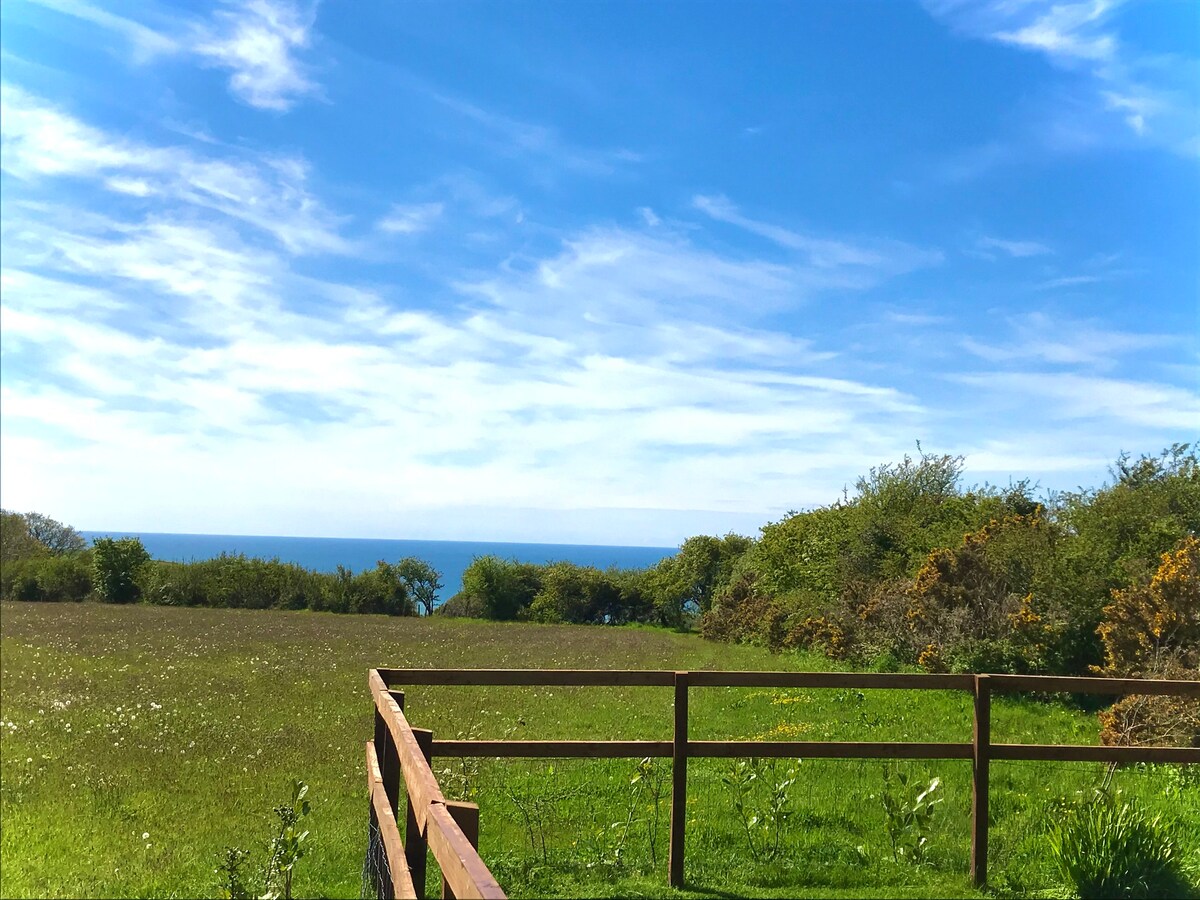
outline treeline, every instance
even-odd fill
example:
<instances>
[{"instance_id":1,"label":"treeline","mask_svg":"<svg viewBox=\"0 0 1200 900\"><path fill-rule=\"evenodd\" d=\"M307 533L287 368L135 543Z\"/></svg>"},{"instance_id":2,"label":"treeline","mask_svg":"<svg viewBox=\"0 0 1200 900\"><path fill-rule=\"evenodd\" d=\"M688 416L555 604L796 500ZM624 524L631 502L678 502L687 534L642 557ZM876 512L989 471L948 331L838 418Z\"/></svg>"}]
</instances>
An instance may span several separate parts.
<instances>
[{"instance_id":1,"label":"treeline","mask_svg":"<svg viewBox=\"0 0 1200 900\"><path fill-rule=\"evenodd\" d=\"M581 624L618 624L641 623L677 628L693 626L698 612L708 608L713 592L729 581L735 564L754 543L750 538L731 534L724 537L698 536L686 540L676 555L665 558L654 567L642 569L598 568L562 561L539 565L489 555L475 558L463 573L462 589L437 610L438 614L492 619Z\"/></svg>"},{"instance_id":2,"label":"treeline","mask_svg":"<svg viewBox=\"0 0 1200 900\"><path fill-rule=\"evenodd\" d=\"M913 663L929 671L1089 674L1114 668L1113 635L1143 631L1145 673L1196 668L1200 642L1200 581L1197 577L1196 536L1200 531L1200 463L1188 445L1177 445L1160 454L1118 459L1105 486L1035 498L1028 481L1004 488L961 486L962 457L928 455L875 469L857 482L855 493L834 504L768 524L709 599L700 619L700 633L715 640L757 642L775 649L798 647L820 650L829 656L884 668ZM1122 606L1121 597L1164 585L1165 567L1172 572L1171 598L1155 600L1158 625Z\"/></svg>"},{"instance_id":3,"label":"treeline","mask_svg":"<svg viewBox=\"0 0 1200 900\"><path fill-rule=\"evenodd\" d=\"M187 562L152 560L138 538L98 538L90 548L76 530L40 514L0 511L0 597L7 600L77 602L90 599L113 603L147 602L161 605L261 609L308 609L347 613L407 615L433 611L442 575L422 560L410 557L393 564L381 560L375 567L357 573L340 566L332 573L323 573L277 559L265 560L227 553L212 559Z\"/></svg>"},{"instance_id":4,"label":"treeline","mask_svg":"<svg viewBox=\"0 0 1200 900\"><path fill-rule=\"evenodd\" d=\"M1006 487L962 485L963 458L925 454L873 469L836 503L763 525L758 538L695 536L653 568L604 570L564 562L536 565L489 556L476 558L464 573L461 589L438 613L502 620L592 624L642 623L697 630L708 639L759 644L778 651L801 647L881 671L916 665L928 671L1200 676L1200 461L1190 445L1179 444L1157 455L1118 458L1104 486L1038 497L1027 480ZM44 516L4 512L0 534L0 594L4 599L138 601L172 605L299 609L406 614L434 611L441 574L413 557L360 572L318 573L290 563L233 556L187 563L151 560L137 539L100 539L90 549L76 531Z\"/></svg>"},{"instance_id":5,"label":"treeline","mask_svg":"<svg viewBox=\"0 0 1200 900\"><path fill-rule=\"evenodd\" d=\"M1105 486L1037 498L1027 480L1005 487L962 485L963 458L925 454L871 470L838 502L764 525L758 538L698 536L685 541L677 554L646 570L599 570L563 562L540 566L490 556L476 559L464 574L462 590L440 610L443 614L553 622L696 626L707 639L762 644L774 650L804 648L885 670L911 664L928 670L1082 674L1113 668L1113 649L1104 637L1140 626L1115 623L1112 616L1129 616L1118 598L1165 583L1165 567L1177 575L1170 599L1157 613L1163 622L1146 624L1147 655L1160 672L1193 659L1200 645L1200 583L1195 576L1195 537L1200 531L1200 468L1195 450L1178 444L1160 454L1118 459ZM1190 646L1182 655L1171 647Z\"/></svg>"}]
</instances>

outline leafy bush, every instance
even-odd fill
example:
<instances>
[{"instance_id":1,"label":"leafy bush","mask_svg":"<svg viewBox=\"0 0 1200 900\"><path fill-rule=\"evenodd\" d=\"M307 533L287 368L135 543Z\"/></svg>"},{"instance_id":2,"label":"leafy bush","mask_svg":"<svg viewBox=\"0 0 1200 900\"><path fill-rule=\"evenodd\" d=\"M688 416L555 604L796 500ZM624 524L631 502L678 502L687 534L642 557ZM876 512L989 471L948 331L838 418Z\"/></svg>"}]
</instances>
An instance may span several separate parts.
<instances>
[{"instance_id":1,"label":"leafy bush","mask_svg":"<svg viewBox=\"0 0 1200 900\"><path fill-rule=\"evenodd\" d=\"M1159 557L1187 536L1200 534L1200 458L1195 447L1178 443L1156 455L1144 455L1134 460L1122 453L1111 470L1111 483L1099 488L1058 495L1051 505L1051 512L1059 531L1070 538L1062 542L1055 560L1055 578L1066 613L1067 630L1058 642L1064 658L1059 670L1081 673L1102 663L1103 648L1096 631L1114 591L1149 579L1158 565Z\"/></svg>"},{"instance_id":2,"label":"leafy bush","mask_svg":"<svg viewBox=\"0 0 1200 900\"><path fill-rule=\"evenodd\" d=\"M1014 515L996 519L976 531L966 534L955 549L943 548L930 553L911 584L905 618L912 646L932 650L926 657L939 659L950 668L966 671L994 671L1023 672L1045 670L1048 650L1055 633L1051 612L1039 591L1051 551L1052 536L1038 509L1031 515Z\"/></svg>"},{"instance_id":3,"label":"leafy bush","mask_svg":"<svg viewBox=\"0 0 1200 900\"><path fill-rule=\"evenodd\" d=\"M714 600L712 607L700 619L700 632L703 637L724 642L760 644L775 650L782 649L788 636L786 612L781 604L758 589L756 577L752 574L744 574Z\"/></svg>"},{"instance_id":4,"label":"leafy bush","mask_svg":"<svg viewBox=\"0 0 1200 900\"><path fill-rule=\"evenodd\" d=\"M751 856L756 860L772 860L780 855L784 834L795 811L791 790L797 781L801 760L786 760L750 758L734 761L721 781L729 789L733 806L744 831Z\"/></svg>"},{"instance_id":5,"label":"leafy bush","mask_svg":"<svg viewBox=\"0 0 1200 900\"><path fill-rule=\"evenodd\" d=\"M475 595L470 595L459 592L435 609L435 615L450 617L457 617L481 619L486 617L487 607L483 599Z\"/></svg>"},{"instance_id":6,"label":"leafy bush","mask_svg":"<svg viewBox=\"0 0 1200 900\"><path fill-rule=\"evenodd\" d=\"M139 579L150 558L140 540L135 537L116 539L106 537L95 540L93 550L93 574L95 589L101 600L111 603L128 603L137 601L142 596L142 588Z\"/></svg>"},{"instance_id":7,"label":"leafy bush","mask_svg":"<svg viewBox=\"0 0 1200 900\"><path fill-rule=\"evenodd\" d=\"M485 618L503 620L514 620L523 615L531 604L541 588L540 567L514 560L506 560L494 555L485 555L474 559L464 572L462 582L462 594L476 599L483 606Z\"/></svg>"},{"instance_id":8,"label":"leafy bush","mask_svg":"<svg viewBox=\"0 0 1200 900\"><path fill-rule=\"evenodd\" d=\"M358 573L340 567L336 573L317 572L289 562L226 553L211 559L186 562L152 560L139 538L100 538L89 551L76 529L36 513L20 514L0 510L0 599L31 601L80 601L94 594L104 602L127 603L143 600L160 605L221 607L255 609L306 609L413 616L418 599L429 610L441 585L441 573L412 556L394 564L380 560L374 568Z\"/></svg>"},{"instance_id":9,"label":"leafy bush","mask_svg":"<svg viewBox=\"0 0 1200 900\"><path fill-rule=\"evenodd\" d=\"M75 529L37 513L22 514L0 509L0 598L27 601L77 601L86 598L92 592L91 557L86 551L84 540Z\"/></svg>"},{"instance_id":10,"label":"leafy bush","mask_svg":"<svg viewBox=\"0 0 1200 900\"><path fill-rule=\"evenodd\" d=\"M529 608L529 617L536 621L587 624L619 623L625 620L621 604L621 589L597 568L576 565L568 562L557 562L543 567L540 573L540 588Z\"/></svg>"},{"instance_id":11,"label":"leafy bush","mask_svg":"<svg viewBox=\"0 0 1200 900\"><path fill-rule=\"evenodd\" d=\"M409 595L407 586L396 567L381 560L374 568L356 574L339 565L330 583L328 608L335 612L364 613L379 613L391 615L416 615L416 605Z\"/></svg>"},{"instance_id":12,"label":"leafy bush","mask_svg":"<svg viewBox=\"0 0 1200 900\"><path fill-rule=\"evenodd\" d=\"M87 598L93 592L93 576L91 555L86 552L48 557L32 561L32 568L35 574L40 595L39 599L50 601L71 602L78 602Z\"/></svg>"},{"instance_id":13,"label":"leafy bush","mask_svg":"<svg viewBox=\"0 0 1200 900\"><path fill-rule=\"evenodd\" d=\"M1172 830L1157 816L1152 818L1131 802L1122 802L1116 797L1098 791L1093 801L1072 811L1051 834L1049 846L1051 857L1067 884L1075 889L1083 900L1094 898L1130 898L1183 897L1192 893L1183 871L1180 846Z\"/></svg>"},{"instance_id":14,"label":"leafy bush","mask_svg":"<svg viewBox=\"0 0 1200 900\"><path fill-rule=\"evenodd\" d=\"M982 671L1086 674L1103 661L1098 626L1117 629L1104 641L1151 642L1158 648L1157 667L1139 671L1175 678L1199 678L1194 652L1179 647L1195 647L1200 604L1186 590L1154 601L1110 595L1128 584L1145 585L1152 579L1158 555L1200 534L1200 458L1188 445L1178 444L1156 456L1119 457L1111 483L1099 489L1048 496L1043 504L1032 499L1027 481L1002 490L986 485L964 491L959 484L963 458L925 454L873 469L856 484L856 493L832 505L771 522L734 562L729 579L718 584L700 629L707 638L764 644L772 648L801 646L864 663L885 653L899 665L918 664L930 671ZM1185 708L1166 698L1136 698L1113 709L1119 716L1200 724L1200 704ZM1109 622L1113 614L1125 615L1127 623Z\"/></svg>"},{"instance_id":15,"label":"leafy bush","mask_svg":"<svg viewBox=\"0 0 1200 900\"><path fill-rule=\"evenodd\" d=\"M10 563L4 567L4 598L27 602L44 600L41 588L38 582L36 560L26 560Z\"/></svg>"},{"instance_id":16,"label":"leafy bush","mask_svg":"<svg viewBox=\"0 0 1200 900\"><path fill-rule=\"evenodd\" d=\"M645 588L654 609L654 615L658 623L670 627L680 627L689 617L702 614L710 609L715 593L729 583L739 561L754 543L750 538L730 533L721 538L705 535L688 538L675 555L665 558L647 573Z\"/></svg>"},{"instance_id":17,"label":"leafy bush","mask_svg":"<svg viewBox=\"0 0 1200 900\"><path fill-rule=\"evenodd\" d=\"M7 570L11 564L27 559L48 554L50 549L40 542L32 533L26 516L12 511L0 509L0 570Z\"/></svg>"}]
</instances>

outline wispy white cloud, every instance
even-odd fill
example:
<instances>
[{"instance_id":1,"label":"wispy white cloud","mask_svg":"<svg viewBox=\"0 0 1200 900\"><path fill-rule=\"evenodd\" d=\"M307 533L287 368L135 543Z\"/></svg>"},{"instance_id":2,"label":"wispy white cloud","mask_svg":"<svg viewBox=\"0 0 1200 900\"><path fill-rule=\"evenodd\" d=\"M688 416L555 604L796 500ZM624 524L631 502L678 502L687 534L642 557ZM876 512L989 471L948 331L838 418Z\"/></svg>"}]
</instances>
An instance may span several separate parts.
<instances>
[{"instance_id":1,"label":"wispy white cloud","mask_svg":"<svg viewBox=\"0 0 1200 900\"><path fill-rule=\"evenodd\" d=\"M1035 288L1039 290L1056 290L1064 288L1081 287L1087 285L1101 283L1110 279L1112 275L1096 274L1083 274L1079 275L1064 276L1047 279L1036 284Z\"/></svg>"},{"instance_id":2,"label":"wispy white cloud","mask_svg":"<svg viewBox=\"0 0 1200 900\"><path fill-rule=\"evenodd\" d=\"M1003 343L981 341L974 338L964 338L961 345L973 355L992 362L1010 362L1026 364L1032 361L1046 364L1082 366L1107 369L1116 366L1124 357L1147 350L1169 347L1181 343L1180 338L1171 335L1112 330L1095 322L1052 316L1040 311L1008 319L1008 324L1013 333L1011 339Z\"/></svg>"},{"instance_id":3,"label":"wispy white cloud","mask_svg":"<svg viewBox=\"0 0 1200 900\"><path fill-rule=\"evenodd\" d=\"M378 222L377 227L384 232L402 234L415 234L426 230L443 214L444 204L433 202L429 203L404 205L394 205L388 214Z\"/></svg>"},{"instance_id":4,"label":"wispy white cloud","mask_svg":"<svg viewBox=\"0 0 1200 900\"><path fill-rule=\"evenodd\" d=\"M191 50L212 65L231 71L229 86L234 94L252 106L279 111L289 110L299 99L317 93L318 87L311 79L295 54L309 45L315 14L313 7L305 9L287 0L250 0L216 11L211 23L199 26Z\"/></svg>"},{"instance_id":5,"label":"wispy white cloud","mask_svg":"<svg viewBox=\"0 0 1200 900\"><path fill-rule=\"evenodd\" d=\"M1042 55L1057 67L1077 73L1087 83L1095 119L1116 114L1135 137L1164 146L1184 155L1194 156L1200 148L1200 59L1142 52L1131 42L1122 39L1118 19L1127 4L1123 0L923 0L927 10L955 30L970 37L994 41ZM1088 147L1097 143L1097 124L1078 110L1062 110L1060 118L1045 125L1044 141L1050 146ZM1011 147L995 144L979 150L983 155L960 163L969 167L990 167L1015 153Z\"/></svg>"},{"instance_id":6,"label":"wispy white cloud","mask_svg":"<svg viewBox=\"0 0 1200 900\"><path fill-rule=\"evenodd\" d=\"M641 161L641 156L637 152L624 148L599 150L578 145L567 140L557 128L516 118L484 108L467 100L428 88L423 92L443 107L481 127L485 143L496 152L505 156L536 159L539 166L549 159L556 169L561 168L583 175L604 176Z\"/></svg>"},{"instance_id":7,"label":"wispy white cloud","mask_svg":"<svg viewBox=\"0 0 1200 900\"><path fill-rule=\"evenodd\" d=\"M31 0L36 3L121 36L134 51L133 61L142 65L164 56L180 55L194 57L200 64L229 71L229 89L235 96L254 107L281 112L291 109L298 101L321 91L299 55L310 46L315 18L315 1L302 5L294 0L249 0L223 3L206 19L182 16L160 16L154 27L112 12L86 0Z\"/></svg>"},{"instance_id":8,"label":"wispy white cloud","mask_svg":"<svg viewBox=\"0 0 1200 900\"><path fill-rule=\"evenodd\" d=\"M183 504L211 528L225 527L203 498L221 482L226 496L254 476L268 486L255 500L281 516L305 515L303 493L269 486L305 483L313 471L336 472L337 490L347 501L414 511L478 504L495 509L541 497L546 507L760 510L775 508L785 484L791 506L828 498L795 489L799 476L842 482L918 432L922 405L902 390L836 372L837 356L800 335L728 320L731 301L750 311L766 296L790 304L804 268L730 257L694 246L682 236L655 238L636 232L590 229L568 238L559 251L456 285L461 302L436 313L404 306L393 293L297 276L285 254L248 246L219 220L173 221L165 211L125 222L56 205L9 205L3 294L4 492L11 497L13 472L86 471L115 487L129 476L131 460L158 505ZM43 301L52 295L73 310L68 324ZM43 361L34 378L18 364L32 351ZM181 468L195 474L184 486L175 475ZM63 439L38 437L49 427ZM279 442L293 448L281 460Z\"/></svg>"},{"instance_id":9,"label":"wispy white cloud","mask_svg":"<svg viewBox=\"0 0 1200 900\"><path fill-rule=\"evenodd\" d=\"M1119 38L1110 30L1112 15L1125 0L985 0L923 0L925 7L936 17L946 21L956 30L973 37L982 37L1045 54L1057 63L1064 65L1088 64L1112 60L1119 49Z\"/></svg>"},{"instance_id":10,"label":"wispy white cloud","mask_svg":"<svg viewBox=\"0 0 1200 900\"><path fill-rule=\"evenodd\" d=\"M123 37L134 51L135 62L143 63L148 62L159 56L174 54L182 49L181 41L144 24L114 13L84 0L32 0L30 1L97 26Z\"/></svg>"},{"instance_id":11,"label":"wispy white cloud","mask_svg":"<svg viewBox=\"0 0 1200 900\"><path fill-rule=\"evenodd\" d=\"M1110 61L1117 51L1117 37L1102 30L1107 19L1120 0L1083 0L1083 2L1056 2L1036 10L1028 23L1012 30L998 30L991 35L995 40L1046 53L1060 60Z\"/></svg>"},{"instance_id":12,"label":"wispy white cloud","mask_svg":"<svg viewBox=\"0 0 1200 900\"><path fill-rule=\"evenodd\" d=\"M180 146L155 146L114 135L84 123L67 112L15 86L4 83L0 88L0 168L22 179L70 177L94 180L109 191L141 198L153 197L214 210L271 234L292 252L347 252L351 245L339 233L339 219L314 198L307 186L308 166L303 160L292 157L261 156L255 159L204 156Z\"/></svg>"},{"instance_id":13,"label":"wispy white cloud","mask_svg":"<svg viewBox=\"0 0 1200 900\"><path fill-rule=\"evenodd\" d=\"M976 242L976 246L984 251L995 250L1003 252L1010 257L1021 258L1050 254L1054 251L1043 243L1025 240L1008 240L985 236L980 238Z\"/></svg>"},{"instance_id":14,"label":"wispy white cloud","mask_svg":"<svg viewBox=\"0 0 1200 900\"><path fill-rule=\"evenodd\" d=\"M819 269L853 269L877 271L895 274L926 266L939 264L943 257L939 251L924 250L899 241L876 239L865 241L848 241L810 235L743 215L733 203L723 196L698 195L692 199L694 207L715 220L727 223L767 239L782 247L804 254L812 266Z\"/></svg>"},{"instance_id":15,"label":"wispy white cloud","mask_svg":"<svg viewBox=\"0 0 1200 900\"><path fill-rule=\"evenodd\" d=\"M901 452L957 412L975 418L1010 402L1088 423L1079 434L1177 428L1198 406L1186 391L1146 381L1027 371L1038 364L1088 366L1102 354L1131 352L1141 345L1096 327L1075 342L1071 323L1018 319L1013 340L981 352L981 358L1022 368L952 377L971 393L967 407L937 410L839 347L777 325L769 311L817 296L842 296L845 288L812 279L819 269L803 253L789 262L770 262L697 245L702 235L592 228L568 236L557 250L498 265L490 276L456 274L456 298L435 312L406 304L400 291L298 275L284 250L248 246L227 219L204 207L205 217L177 220L157 193L150 213L126 221L54 204L7 204L2 301L3 493L15 502L28 483L38 484L38 501L72 515L86 478L95 509L123 507L135 528L161 521L163 508L187 508L193 527L230 531L236 522L305 521L328 506L301 489L317 471L348 509L382 510L369 519L320 519L329 533L413 533L411 522L470 507L481 512L540 504L553 517L565 509L716 510L706 521L729 522L749 509L760 520L790 507L826 502L856 474ZM1089 456L1082 447L1061 447L1027 470L1018 465L1043 432L1030 423L1025 445L981 446L972 470L1067 471ZM668 544L693 531L699 520L646 512L638 538ZM1053 328L1061 331L1061 348L1049 337L1020 357L1015 346ZM942 324L916 314L895 313L919 324ZM607 532L583 530L576 539L595 540ZM254 497L252 511L227 498Z\"/></svg>"},{"instance_id":16,"label":"wispy white cloud","mask_svg":"<svg viewBox=\"0 0 1200 900\"><path fill-rule=\"evenodd\" d=\"M1160 432L1189 432L1200 419L1200 394L1174 385L1071 373L1025 372L995 372L951 376L955 380L987 393L1005 394L1019 404L1035 404L1043 410L1043 415L1061 420L1087 420L1123 423Z\"/></svg>"},{"instance_id":17,"label":"wispy white cloud","mask_svg":"<svg viewBox=\"0 0 1200 900\"><path fill-rule=\"evenodd\" d=\"M922 326L947 324L952 320L947 316L925 313L905 312L894 310L888 310L883 315L884 319L889 322L903 325Z\"/></svg>"}]
</instances>

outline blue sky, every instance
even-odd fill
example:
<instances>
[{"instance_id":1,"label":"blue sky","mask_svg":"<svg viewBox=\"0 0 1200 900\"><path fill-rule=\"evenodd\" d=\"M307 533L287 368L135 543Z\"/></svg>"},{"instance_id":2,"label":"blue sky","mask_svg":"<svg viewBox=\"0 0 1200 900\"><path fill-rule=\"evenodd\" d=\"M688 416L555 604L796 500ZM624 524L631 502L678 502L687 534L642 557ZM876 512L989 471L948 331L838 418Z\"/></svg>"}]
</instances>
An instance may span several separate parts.
<instances>
[{"instance_id":1,"label":"blue sky","mask_svg":"<svg viewBox=\"0 0 1200 900\"><path fill-rule=\"evenodd\" d=\"M788 510L829 503L869 467L923 449L966 455L968 481L1033 477L1047 490L1099 483L1118 451L1151 452L1200 432L1200 7L1194 3L1014 0L761 3L531 3L257 2L177 5L76 0L11 0L2 5L0 495L6 508L35 509L89 529L615 543L670 545L695 532L753 531Z\"/></svg>"}]
</instances>

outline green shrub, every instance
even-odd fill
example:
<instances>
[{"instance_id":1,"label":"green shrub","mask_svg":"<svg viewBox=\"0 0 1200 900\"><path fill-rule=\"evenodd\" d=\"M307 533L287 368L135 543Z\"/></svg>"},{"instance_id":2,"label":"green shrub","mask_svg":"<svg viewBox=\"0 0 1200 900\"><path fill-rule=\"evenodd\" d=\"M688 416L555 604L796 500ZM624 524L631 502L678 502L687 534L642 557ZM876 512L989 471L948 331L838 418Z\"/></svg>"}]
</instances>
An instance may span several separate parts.
<instances>
[{"instance_id":1,"label":"green shrub","mask_svg":"<svg viewBox=\"0 0 1200 900\"><path fill-rule=\"evenodd\" d=\"M621 621L623 617L621 607L621 588L595 567L580 566L569 562L556 562L542 568L540 580L541 586L529 609L529 617L536 621L582 624L602 624Z\"/></svg>"},{"instance_id":2,"label":"green shrub","mask_svg":"<svg viewBox=\"0 0 1200 900\"><path fill-rule=\"evenodd\" d=\"M156 560L151 563L146 576L145 596L148 602L159 605L180 606L198 606L207 605L208 601L204 577L205 571L201 563L186 563Z\"/></svg>"},{"instance_id":3,"label":"green shrub","mask_svg":"<svg viewBox=\"0 0 1200 900\"><path fill-rule=\"evenodd\" d=\"M6 573L6 597L20 601L39 601L43 599L35 568L29 560L18 563L10 564Z\"/></svg>"},{"instance_id":4,"label":"green shrub","mask_svg":"<svg viewBox=\"0 0 1200 900\"><path fill-rule=\"evenodd\" d=\"M486 618L487 608L482 598L472 594L457 593L435 609L435 615L450 617L457 617L481 619Z\"/></svg>"},{"instance_id":5,"label":"green shrub","mask_svg":"<svg viewBox=\"0 0 1200 900\"><path fill-rule=\"evenodd\" d=\"M514 559L506 560L494 555L487 555L474 558L462 575L462 594L475 598L483 604L486 619L511 620L523 617L541 588L541 567L533 564L521 563Z\"/></svg>"},{"instance_id":6,"label":"green shrub","mask_svg":"<svg viewBox=\"0 0 1200 900\"><path fill-rule=\"evenodd\" d=\"M78 602L84 600L92 593L93 585L90 555L85 553L74 553L70 555L51 556L34 561L37 582L42 600L68 602Z\"/></svg>"},{"instance_id":7,"label":"green shrub","mask_svg":"<svg viewBox=\"0 0 1200 900\"><path fill-rule=\"evenodd\" d=\"M1072 811L1050 835L1051 858L1067 882L1083 900L1094 898L1133 898L1180 897L1194 895L1183 873L1181 849L1172 828L1162 822L1160 816L1150 817L1132 802L1098 792L1093 801Z\"/></svg>"},{"instance_id":8,"label":"green shrub","mask_svg":"<svg viewBox=\"0 0 1200 900\"><path fill-rule=\"evenodd\" d=\"M104 602L115 603L135 602L142 597L142 589L139 578L151 558L137 537L119 539L101 538L94 542L93 556L94 580L96 591Z\"/></svg>"}]
</instances>

